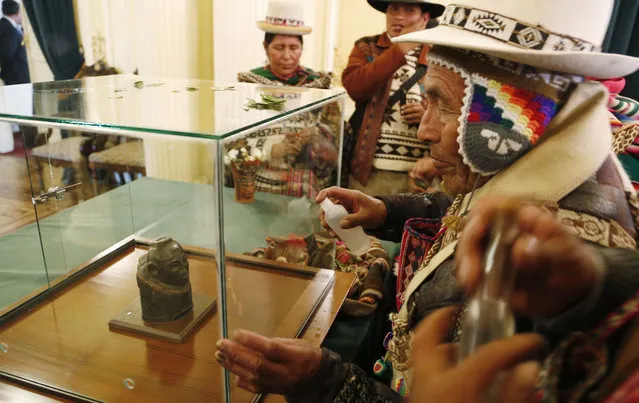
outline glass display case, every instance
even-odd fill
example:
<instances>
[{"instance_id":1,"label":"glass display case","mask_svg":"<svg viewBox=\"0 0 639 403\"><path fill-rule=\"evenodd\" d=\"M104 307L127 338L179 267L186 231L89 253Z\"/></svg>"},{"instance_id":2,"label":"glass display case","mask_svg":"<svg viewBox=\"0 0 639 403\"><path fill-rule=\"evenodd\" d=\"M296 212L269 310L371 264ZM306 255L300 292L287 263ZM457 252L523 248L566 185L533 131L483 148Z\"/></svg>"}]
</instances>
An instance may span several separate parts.
<instances>
[{"instance_id":1,"label":"glass display case","mask_svg":"<svg viewBox=\"0 0 639 403\"><path fill-rule=\"evenodd\" d=\"M20 196L4 204L0 227L0 379L77 400L96 401L277 401L275 397L255 396L236 388L215 360L215 341L241 327L271 337L298 337L320 344L354 280L351 275L333 271L335 241L320 229L314 197L320 189L340 183L344 91L259 86L248 84L220 85L212 82L119 75L78 80L1 87L0 92L0 121L19 125L26 144L35 142L18 157L0 157L2 164L12 164L13 185L0 191Z\"/></svg>"}]
</instances>

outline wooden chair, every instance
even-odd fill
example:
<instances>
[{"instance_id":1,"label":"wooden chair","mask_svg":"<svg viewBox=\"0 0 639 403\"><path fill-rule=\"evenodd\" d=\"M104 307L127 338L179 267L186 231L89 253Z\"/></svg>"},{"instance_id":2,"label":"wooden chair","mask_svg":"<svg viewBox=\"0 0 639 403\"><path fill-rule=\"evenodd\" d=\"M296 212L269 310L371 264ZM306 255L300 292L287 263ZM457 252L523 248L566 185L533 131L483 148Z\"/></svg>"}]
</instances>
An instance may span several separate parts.
<instances>
[{"instance_id":1,"label":"wooden chair","mask_svg":"<svg viewBox=\"0 0 639 403\"><path fill-rule=\"evenodd\" d=\"M33 148L31 152L31 159L38 175L40 188L43 193L46 191L42 174L42 162L58 167L72 168L72 184L78 181L85 183L91 178L88 172L88 156L91 152L100 151L92 144L88 144L88 147L83 147L87 141L92 140L92 142L97 144L99 136L93 135L89 137L83 136L79 132L74 136L63 139L57 142L48 143L51 131L48 132L47 139L47 143ZM109 66L102 60L91 66L83 65L74 78L79 79L85 77L91 77L118 74L117 70ZM87 198L84 191L85 187L81 186L82 201ZM72 111L70 118L77 118L77 111ZM61 111L59 116L63 118L68 111ZM97 185L94 181L93 188L97 196Z\"/></svg>"},{"instance_id":2,"label":"wooden chair","mask_svg":"<svg viewBox=\"0 0 639 403\"><path fill-rule=\"evenodd\" d=\"M35 147L31 150L31 160L39 179L39 184L41 193L46 192L43 174L42 164L59 167L71 168L72 172L71 184L79 182L86 183L89 179L87 168L87 159L81 152L82 147L89 138L81 136L75 136L53 142L49 142L43 145ZM80 186L81 201L88 198L84 191L84 186ZM74 196L77 193L73 192Z\"/></svg>"},{"instance_id":3,"label":"wooden chair","mask_svg":"<svg viewBox=\"0 0 639 403\"><path fill-rule=\"evenodd\" d=\"M89 167L93 175L93 185L95 194L99 194L97 173L98 169L103 169L110 173L117 172L129 172L131 175L138 174L146 175L143 142L139 140L134 140L111 147L101 151L90 154L89 159Z\"/></svg>"}]
</instances>

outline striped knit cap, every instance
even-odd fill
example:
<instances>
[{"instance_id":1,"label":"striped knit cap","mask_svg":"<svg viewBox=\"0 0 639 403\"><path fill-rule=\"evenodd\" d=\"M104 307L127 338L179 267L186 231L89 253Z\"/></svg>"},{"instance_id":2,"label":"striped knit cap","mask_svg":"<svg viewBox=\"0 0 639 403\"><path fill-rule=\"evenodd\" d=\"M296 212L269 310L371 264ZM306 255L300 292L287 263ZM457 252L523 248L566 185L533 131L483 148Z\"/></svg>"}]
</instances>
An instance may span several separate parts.
<instances>
[{"instance_id":1,"label":"striped knit cap","mask_svg":"<svg viewBox=\"0 0 639 403\"><path fill-rule=\"evenodd\" d=\"M466 86L458 134L459 152L462 156L465 164L478 174L488 176L498 173L529 151L542 139L546 128L561 106L573 84L581 82L582 78L545 71L473 51L443 47L435 47L429 54L429 64L439 65L454 71L464 79Z\"/></svg>"}]
</instances>

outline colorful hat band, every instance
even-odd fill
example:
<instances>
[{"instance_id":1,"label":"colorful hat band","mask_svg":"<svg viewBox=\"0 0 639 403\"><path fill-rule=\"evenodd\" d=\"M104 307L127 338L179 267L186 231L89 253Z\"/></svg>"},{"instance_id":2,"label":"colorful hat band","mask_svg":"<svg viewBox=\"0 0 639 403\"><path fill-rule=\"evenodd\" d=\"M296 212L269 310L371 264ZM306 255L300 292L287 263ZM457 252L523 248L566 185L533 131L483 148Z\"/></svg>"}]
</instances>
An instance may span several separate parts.
<instances>
[{"instance_id":1,"label":"colorful hat band","mask_svg":"<svg viewBox=\"0 0 639 403\"><path fill-rule=\"evenodd\" d=\"M547 51L564 51L595 52L600 51L600 47L592 43L570 36L554 33L541 27L528 24L500 14L488 11L453 4L447 6L441 18L440 25L454 27L498 40L520 48Z\"/></svg>"},{"instance_id":2,"label":"colorful hat band","mask_svg":"<svg viewBox=\"0 0 639 403\"><path fill-rule=\"evenodd\" d=\"M266 16L265 19L266 22L275 25L285 26L298 27L304 26L304 21L295 19L287 18L276 17Z\"/></svg>"},{"instance_id":3,"label":"colorful hat band","mask_svg":"<svg viewBox=\"0 0 639 403\"><path fill-rule=\"evenodd\" d=\"M485 176L493 175L504 169L533 148L543 135L550 121L556 114L572 83L581 81L579 77L573 77L544 72L529 66L525 66L475 52L445 48L435 48L429 55L429 63L442 66L458 73L464 79L466 86L458 134L459 152L465 163L475 172Z\"/></svg>"}]
</instances>

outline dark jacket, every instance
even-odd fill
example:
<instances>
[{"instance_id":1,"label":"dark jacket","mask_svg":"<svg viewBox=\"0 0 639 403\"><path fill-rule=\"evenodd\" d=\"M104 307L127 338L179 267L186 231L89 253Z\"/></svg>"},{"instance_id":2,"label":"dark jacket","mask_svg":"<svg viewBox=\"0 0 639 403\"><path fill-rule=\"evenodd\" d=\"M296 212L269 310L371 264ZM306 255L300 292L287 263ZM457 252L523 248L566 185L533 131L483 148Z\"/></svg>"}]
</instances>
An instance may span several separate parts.
<instances>
[{"instance_id":1,"label":"dark jacket","mask_svg":"<svg viewBox=\"0 0 639 403\"><path fill-rule=\"evenodd\" d=\"M17 29L5 18L0 18L0 77L6 85L30 83L30 78L26 51L23 34Z\"/></svg>"},{"instance_id":2,"label":"dark jacket","mask_svg":"<svg viewBox=\"0 0 639 403\"><path fill-rule=\"evenodd\" d=\"M639 251L634 250L607 248L596 246L606 264L607 268L601 291L597 296L596 303L578 316L561 316L556 319L535 322L530 319L518 321L518 331L536 330L549 340L551 349L562 338L575 331L584 331L592 328L634 295L639 289ZM310 389L301 397L288 397L290 402L354 403L375 402L384 403L401 402L402 398L385 385L368 377L363 370L351 364L344 364L338 355L325 350L321 367ZM455 278L452 258L441 265L429 279L423 282L407 301L409 308L409 327L413 328L428 315L438 308L462 303L464 295ZM379 198L385 203L387 210L386 224L373 234L387 240L400 241L404 222L411 217L442 218L451 202L443 193L421 195L397 195ZM582 211L589 213L596 209L598 217L613 219L624 224L629 224L618 213L623 209L606 202L617 189L606 185L601 189L601 175L585 183L558 204L564 208L569 208L576 204L580 205ZM612 362L627 328L623 328L607 342Z\"/></svg>"}]
</instances>

